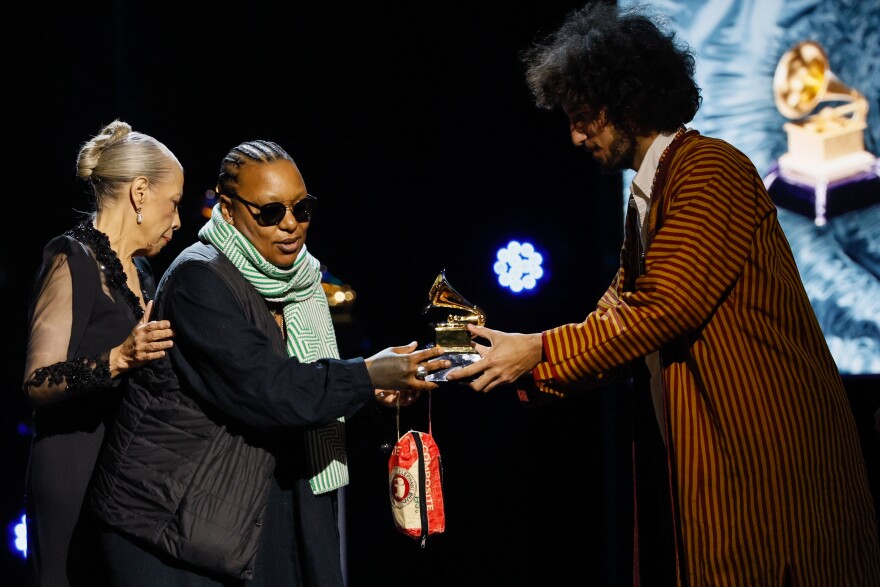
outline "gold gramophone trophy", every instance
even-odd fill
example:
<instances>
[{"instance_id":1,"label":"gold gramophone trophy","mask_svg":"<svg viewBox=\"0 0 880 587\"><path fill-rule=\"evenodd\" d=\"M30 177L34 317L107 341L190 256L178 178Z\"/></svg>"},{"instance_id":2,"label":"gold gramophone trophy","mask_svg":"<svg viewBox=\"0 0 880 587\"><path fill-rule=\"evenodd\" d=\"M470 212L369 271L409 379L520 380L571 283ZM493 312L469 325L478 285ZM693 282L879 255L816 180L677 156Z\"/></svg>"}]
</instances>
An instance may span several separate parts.
<instances>
[{"instance_id":1,"label":"gold gramophone trophy","mask_svg":"<svg viewBox=\"0 0 880 587\"><path fill-rule=\"evenodd\" d=\"M809 185L825 185L832 181L847 177L862 170L870 170L876 158L864 150L864 135L868 103L861 93L841 82L830 70L828 58L822 46L813 41L804 41L797 44L784 54L777 66L773 81L774 98L778 111L791 121L784 124L788 142L788 151L779 158L779 166L782 173ZM817 106L824 101L842 103L834 107L827 106L814 113ZM817 220L821 217L821 210L817 210ZM825 203L817 201L817 207Z\"/></svg>"},{"instance_id":2,"label":"gold gramophone trophy","mask_svg":"<svg viewBox=\"0 0 880 587\"><path fill-rule=\"evenodd\" d=\"M438 275L428 294L429 301L423 310L423 314L439 308L455 310L448 315L445 322L430 323L435 333L435 345L444 348L445 352L440 358L452 361L451 367L430 373L425 377L425 381L446 382L446 376L449 372L459 369L480 359L480 355L475 351L467 325L471 324L485 326L485 313L478 307L470 303L453 288L446 279L444 270Z\"/></svg>"}]
</instances>

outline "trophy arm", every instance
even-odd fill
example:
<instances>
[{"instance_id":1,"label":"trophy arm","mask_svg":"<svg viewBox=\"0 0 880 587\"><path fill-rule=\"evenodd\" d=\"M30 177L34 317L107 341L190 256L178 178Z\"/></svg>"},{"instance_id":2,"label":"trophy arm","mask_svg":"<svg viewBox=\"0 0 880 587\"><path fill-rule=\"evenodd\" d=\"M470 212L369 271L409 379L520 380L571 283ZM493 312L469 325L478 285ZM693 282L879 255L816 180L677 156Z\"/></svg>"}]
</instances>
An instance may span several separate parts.
<instances>
[{"instance_id":1,"label":"trophy arm","mask_svg":"<svg viewBox=\"0 0 880 587\"><path fill-rule=\"evenodd\" d=\"M460 315L452 314L448 315L447 320L450 325L463 323L481 326L485 326L486 318L484 312L479 308L475 306L467 310L472 313L465 315Z\"/></svg>"}]
</instances>

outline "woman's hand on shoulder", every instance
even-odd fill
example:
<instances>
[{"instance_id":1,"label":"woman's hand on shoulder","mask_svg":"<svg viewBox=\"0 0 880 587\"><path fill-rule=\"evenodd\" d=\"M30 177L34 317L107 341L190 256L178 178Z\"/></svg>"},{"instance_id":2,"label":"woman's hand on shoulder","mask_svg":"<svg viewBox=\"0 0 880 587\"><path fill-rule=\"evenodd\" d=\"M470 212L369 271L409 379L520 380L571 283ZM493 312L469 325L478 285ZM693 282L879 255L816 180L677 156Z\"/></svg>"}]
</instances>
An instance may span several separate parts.
<instances>
[{"instance_id":1,"label":"woman's hand on shoulder","mask_svg":"<svg viewBox=\"0 0 880 587\"><path fill-rule=\"evenodd\" d=\"M147 302L147 307L141 320L122 344L111 350L110 355L110 369L112 377L116 377L130 370L165 356L167 350L173 346L172 338L174 334L169 320L148 321L153 307L153 300Z\"/></svg>"}]
</instances>

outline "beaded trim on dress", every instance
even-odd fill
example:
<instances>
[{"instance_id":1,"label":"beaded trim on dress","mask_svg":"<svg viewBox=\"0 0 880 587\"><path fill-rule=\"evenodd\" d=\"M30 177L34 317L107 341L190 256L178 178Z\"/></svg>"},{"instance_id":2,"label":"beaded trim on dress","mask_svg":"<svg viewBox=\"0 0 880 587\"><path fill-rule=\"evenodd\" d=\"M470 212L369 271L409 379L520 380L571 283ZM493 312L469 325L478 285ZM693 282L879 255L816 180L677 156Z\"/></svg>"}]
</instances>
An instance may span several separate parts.
<instances>
[{"instance_id":1,"label":"beaded trim on dress","mask_svg":"<svg viewBox=\"0 0 880 587\"><path fill-rule=\"evenodd\" d=\"M87 357L79 357L37 369L24 383L25 390L30 386L41 386L47 379L50 387L66 382L66 392L72 395L86 390L104 388L112 385L109 362L109 350ZM86 245L91 249L102 269L109 287L121 295L131 309L136 319L140 320L144 313L139 301L127 284L127 279L120 261L110 246L109 238L92 226L91 220L86 220L64 234Z\"/></svg>"},{"instance_id":2,"label":"beaded trim on dress","mask_svg":"<svg viewBox=\"0 0 880 587\"><path fill-rule=\"evenodd\" d=\"M91 220L86 220L64 234L73 238L90 247L102 268L109 287L120 294L132 310L137 320L141 319L144 313L143 309L136 295L128 287L126 274L118 257L111 247L108 236L93 227Z\"/></svg>"}]
</instances>

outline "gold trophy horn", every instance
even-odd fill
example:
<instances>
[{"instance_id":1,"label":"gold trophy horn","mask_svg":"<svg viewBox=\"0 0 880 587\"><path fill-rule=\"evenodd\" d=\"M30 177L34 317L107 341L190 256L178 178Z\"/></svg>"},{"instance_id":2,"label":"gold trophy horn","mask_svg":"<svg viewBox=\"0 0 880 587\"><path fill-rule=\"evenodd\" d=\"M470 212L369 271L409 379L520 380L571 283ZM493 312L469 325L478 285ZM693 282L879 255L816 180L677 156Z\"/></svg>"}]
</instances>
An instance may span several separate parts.
<instances>
[{"instance_id":1,"label":"gold trophy horn","mask_svg":"<svg viewBox=\"0 0 880 587\"><path fill-rule=\"evenodd\" d=\"M463 322L475 324L481 326L485 325L485 313L477 306L468 301L452 287L446 278L444 269L436 278L428 294L429 302L424 308L423 313L437 307L449 308L462 311L462 314L452 314L448 315L448 321L454 323Z\"/></svg>"},{"instance_id":2,"label":"gold trophy horn","mask_svg":"<svg viewBox=\"0 0 880 587\"><path fill-rule=\"evenodd\" d=\"M441 358L449 359L453 364L450 368L431 373L424 379L427 381L444 382L447 373L480 359L480 355L475 351L467 325L472 324L484 326L486 321L485 313L477 306L468 301L451 286L446 278L444 269L436 278L428 294L429 301L423 310L423 314L433 309L441 308L455 310L449 314L445 322L431 323L435 333L435 345L444 348L445 352Z\"/></svg>"},{"instance_id":3,"label":"gold trophy horn","mask_svg":"<svg viewBox=\"0 0 880 587\"><path fill-rule=\"evenodd\" d=\"M773 80L774 101L779 112L792 121L784 124L788 141L788 151L779 160L780 170L810 185L825 184L863 170L873 164L875 158L864 150L864 132L868 107L868 103L864 95L840 81L830 69L828 57L822 46L814 41L803 41L794 46L782 56L776 68ZM814 113L818 105L824 102L844 102L834 107L827 106Z\"/></svg>"},{"instance_id":4,"label":"gold trophy horn","mask_svg":"<svg viewBox=\"0 0 880 587\"><path fill-rule=\"evenodd\" d=\"M847 104L826 110L816 118L837 119L848 115L853 121L864 121L868 110L868 104L864 95L840 81L830 69L828 57L821 45L813 41L804 41L797 44L783 55L778 64L774 75L773 86L774 99L779 112L790 119L800 119L812 113L820 102L846 102Z\"/></svg>"}]
</instances>

